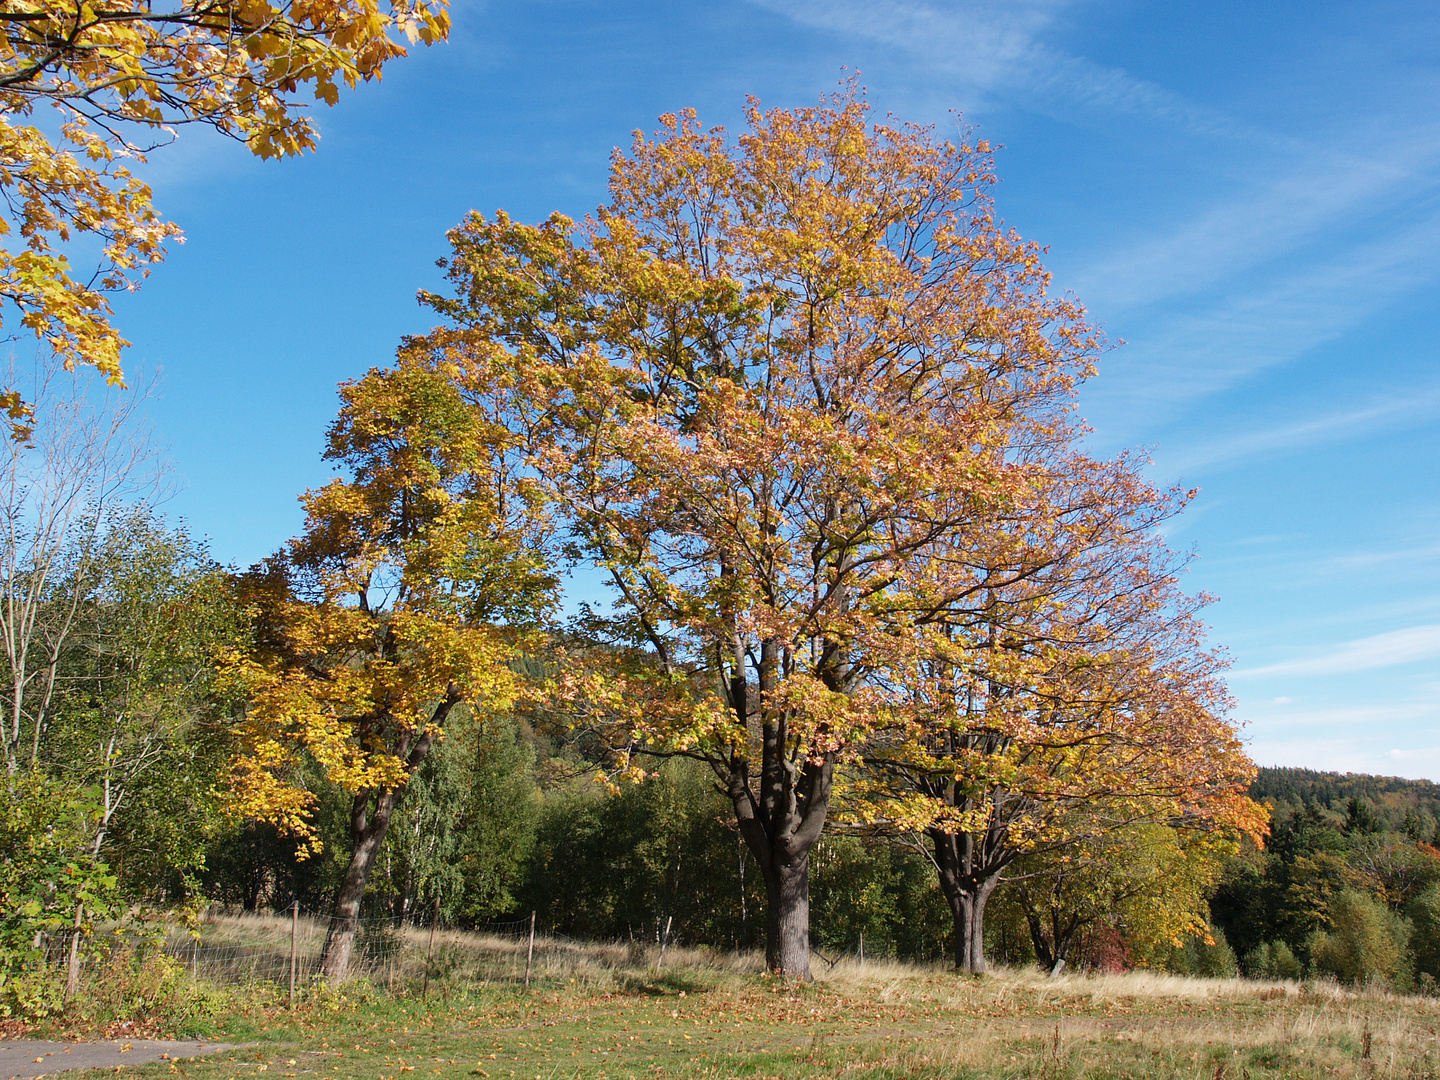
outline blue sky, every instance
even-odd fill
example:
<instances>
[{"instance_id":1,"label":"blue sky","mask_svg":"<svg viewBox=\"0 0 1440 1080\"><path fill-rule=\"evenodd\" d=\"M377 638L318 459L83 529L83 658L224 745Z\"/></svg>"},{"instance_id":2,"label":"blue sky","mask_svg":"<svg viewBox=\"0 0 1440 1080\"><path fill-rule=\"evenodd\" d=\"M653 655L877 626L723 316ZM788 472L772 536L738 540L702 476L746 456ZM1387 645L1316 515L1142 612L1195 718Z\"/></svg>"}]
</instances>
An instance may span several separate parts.
<instances>
[{"instance_id":1,"label":"blue sky","mask_svg":"<svg viewBox=\"0 0 1440 1080\"><path fill-rule=\"evenodd\" d=\"M295 494L331 475L317 456L339 382L388 359L400 335L428 328L414 292L437 285L445 231L473 207L536 221L555 209L578 217L603 200L609 151L663 112L694 105L706 122L736 126L746 93L776 107L810 104L857 68L878 110L945 127L954 108L1001 150L998 210L1027 237L1048 245L1057 288L1074 291L1113 338L1124 339L1080 397L1097 452L1149 447L1155 479L1202 489L1170 539L1198 556L1187 583L1221 598L1208 612L1215 640L1231 650L1237 711L1258 762L1440 778L1440 300L1440 9L1432 3L1218 2L1182 5L1119 0L707 0L703 3L456 2L453 40L404 60L321 116L321 150L303 160L261 164L236 146L196 130L154 155L147 171L159 205L188 235L140 292L116 305L135 368L163 372L161 396L148 411L184 486L172 503L224 560L246 564L277 548L300 524Z\"/></svg>"}]
</instances>

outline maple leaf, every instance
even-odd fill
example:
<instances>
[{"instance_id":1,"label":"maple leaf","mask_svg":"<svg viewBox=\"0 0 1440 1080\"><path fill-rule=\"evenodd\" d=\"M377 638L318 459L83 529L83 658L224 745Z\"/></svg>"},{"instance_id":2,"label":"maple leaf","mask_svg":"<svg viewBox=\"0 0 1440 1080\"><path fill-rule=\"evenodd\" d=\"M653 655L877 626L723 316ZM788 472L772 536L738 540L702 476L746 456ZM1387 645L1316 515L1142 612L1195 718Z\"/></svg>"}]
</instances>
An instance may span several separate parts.
<instances>
[{"instance_id":1,"label":"maple leaf","mask_svg":"<svg viewBox=\"0 0 1440 1080\"><path fill-rule=\"evenodd\" d=\"M449 34L446 0L397 0L384 11L375 0L314 0L301 6L257 0L177 0L169 5L123 0L97 5L80 0L3 0L0 4L0 191L8 211L0 218L0 235L19 234L19 250L0 249L0 295L16 306L20 323L45 342L66 368L92 366L114 384L124 381L120 355L127 343L111 324L108 292L136 289L181 231L153 210L150 189L121 165L174 138L176 126L200 122L240 141L261 158L290 156L315 147L315 125L298 91L310 84L316 99L334 105L340 89L379 76L385 64L406 52L392 34L429 44ZM75 274L56 246L85 233L99 240L103 253L94 273ZM29 417L17 414L12 390L3 396L15 439L27 439ZM46 106L58 113L55 138L24 120Z\"/></svg>"}]
</instances>

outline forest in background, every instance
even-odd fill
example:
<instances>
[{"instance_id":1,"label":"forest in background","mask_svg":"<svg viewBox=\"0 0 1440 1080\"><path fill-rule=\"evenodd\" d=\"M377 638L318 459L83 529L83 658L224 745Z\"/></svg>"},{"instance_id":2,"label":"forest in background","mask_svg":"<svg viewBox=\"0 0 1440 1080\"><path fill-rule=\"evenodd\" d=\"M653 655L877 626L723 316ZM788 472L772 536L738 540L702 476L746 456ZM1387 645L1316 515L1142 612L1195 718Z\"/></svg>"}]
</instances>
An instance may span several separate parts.
<instances>
[{"instance_id":1,"label":"forest in background","mask_svg":"<svg viewBox=\"0 0 1440 1080\"><path fill-rule=\"evenodd\" d=\"M367 901L370 915L407 913L423 921L437 898L445 921L465 926L535 913L544 926L575 937L655 940L669 917L678 940L730 949L763 946L763 886L710 779L690 763L668 762L653 779L615 795L583 779L564 779L567 769L521 724L488 744L480 761L464 767L483 796L466 809L454 765L442 751L396 825L395 844ZM1329 974L1348 982L1382 981L1406 989L1428 989L1440 971L1440 787L1430 781L1262 767L1251 790L1254 798L1274 808L1273 836L1267 845L1223 856L1203 899L1212 941L1197 933L1176 941L1148 907L1183 885L1137 862L1061 897L1063 917L1076 920L1068 957L1070 965L1105 970L1146 967L1186 974L1290 979ZM830 956L864 943L869 954L929 961L953 955L953 922L922 847L900 843L877 844L842 830L821 840L814 861L812 943ZM297 896L304 907L321 909L341 870L333 856L296 864L293 845L263 825L230 834L212 851L205 893L228 906L282 910ZM1035 898L1033 884L1021 882L997 889L987 931L987 952L1003 964L1043 962L1026 918ZM337 801L326 821L343 846L343 809ZM481 823L483 804L504 808L494 819Z\"/></svg>"},{"instance_id":2,"label":"forest in background","mask_svg":"<svg viewBox=\"0 0 1440 1080\"><path fill-rule=\"evenodd\" d=\"M327 910L340 884L350 851L352 795L303 755L293 780L315 797L312 838L287 833L271 822L237 820L225 802L236 742L237 694L218 677L215 659L253 633L235 599L245 579L210 559L203 544L140 503L91 500L79 505L46 555L45 603L36 608L29 680L47 687L46 722L33 740L9 740L13 754L32 754L42 770L18 773L16 798L0 809L0 890L7 900L0 923L13 992L27 958L72 941L77 897L88 928L130 912L163 919L211 905L246 911ZM1174 829L1149 826L1110 836L1092 851L1072 846L1067 860L1021 859L993 897L986 926L987 953L1003 963L1104 969L1146 967L1196 974L1294 978L1324 974L1428 990L1440 969L1440 786L1424 781L1268 768L1259 770L1248 792L1272 813L1267 844L1197 847L1177 860ZM469 927L535 914L544 929L578 938L655 941L669 923L673 940L725 949L761 949L765 939L765 885L709 767L685 758L656 759L642 782L601 783L610 755L605 746L557 734L543 713L516 709L479 714L461 705L404 790L364 894L365 917ZM934 871L932 850L918 834L878 836L862 822L840 819L812 854L810 944L830 956L864 944L869 955L928 960L954 955L955 923ZM1176 933L1176 908L1197 916L1208 931Z\"/></svg>"},{"instance_id":3,"label":"forest in background","mask_svg":"<svg viewBox=\"0 0 1440 1080\"><path fill-rule=\"evenodd\" d=\"M63 565L100 583L57 660L52 718L37 750L99 803L17 800L0 812L9 956L22 956L39 924L63 942L70 911L39 896L45 857L69 861L49 871L91 876L82 886L94 919L138 901L157 912L212 904L245 911L327 910L349 855L350 795L312 763L300 782L316 796L317 854L270 822L235 822L222 805L234 703L216 683L209 656L243 632L232 605L235 575L210 561L202 545L156 516L134 513L94 526L88 553L69 555ZM514 712L478 718L463 708L406 788L364 896L364 915L410 922L472 927L535 913L543 928L578 938L655 940L669 921L673 940L728 949L761 949L765 933L765 887L708 768L683 758L657 762L647 780L618 787L596 782L598 751L539 732L537 718ZM999 886L987 922L987 952L1000 963L1053 965L1057 922L1070 927L1060 947L1072 968L1150 967L1182 973L1296 978L1320 974L1427 989L1440 969L1440 784L1372 776L1262 767L1249 790L1273 815L1267 845L1195 853L1196 872L1186 881L1159 844L1140 838L1066 882L1039 875ZM864 943L868 954L926 961L953 955L954 925L925 844L916 836L881 839L844 822L821 839L812 860L812 945L831 956ZM1176 935L1164 905L1188 902L1202 912L1210 932ZM105 851L104 865L87 871L75 850ZM1050 925L1031 927L1040 908Z\"/></svg>"}]
</instances>

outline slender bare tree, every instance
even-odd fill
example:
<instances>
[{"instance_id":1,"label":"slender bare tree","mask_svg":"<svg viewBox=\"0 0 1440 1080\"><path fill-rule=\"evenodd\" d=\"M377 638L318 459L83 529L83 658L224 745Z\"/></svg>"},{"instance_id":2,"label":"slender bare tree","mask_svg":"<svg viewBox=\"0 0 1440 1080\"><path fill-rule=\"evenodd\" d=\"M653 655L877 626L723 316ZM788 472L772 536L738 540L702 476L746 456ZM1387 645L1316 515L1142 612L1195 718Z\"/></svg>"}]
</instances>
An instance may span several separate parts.
<instances>
[{"instance_id":1,"label":"slender bare tree","mask_svg":"<svg viewBox=\"0 0 1440 1080\"><path fill-rule=\"evenodd\" d=\"M30 374L11 369L9 386L27 385L26 400L34 402L38 422L30 442L3 441L0 451L0 703L3 714L3 748L6 771L9 777L36 766L56 687L62 655L94 580L106 533L121 505L136 510L154 506L164 493L162 462L138 415L147 394L133 389L95 392L93 379L37 365Z\"/></svg>"}]
</instances>

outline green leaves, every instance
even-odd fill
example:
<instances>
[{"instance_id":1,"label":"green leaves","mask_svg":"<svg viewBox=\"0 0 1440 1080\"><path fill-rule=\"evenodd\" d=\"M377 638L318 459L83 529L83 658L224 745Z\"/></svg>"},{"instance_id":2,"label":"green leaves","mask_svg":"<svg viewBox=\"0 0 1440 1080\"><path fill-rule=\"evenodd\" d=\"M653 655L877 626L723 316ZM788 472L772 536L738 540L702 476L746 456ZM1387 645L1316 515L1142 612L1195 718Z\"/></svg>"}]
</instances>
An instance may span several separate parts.
<instances>
[{"instance_id":1,"label":"green leaves","mask_svg":"<svg viewBox=\"0 0 1440 1080\"><path fill-rule=\"evenodd\" d=\"M65 784L36 771L7 777L0 813L0 961L9 970L40 957L45 939L56 939L75 926L77 905L83 905L85 933L95 920L111 916L121 904L116 879L106 864L93 855L92 844L96 822L103 812L98 790Z\"/></svg>"}]
</instances>

